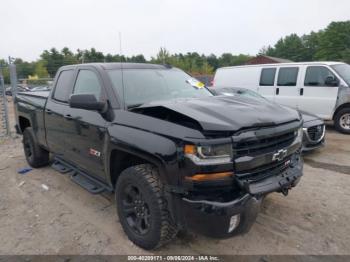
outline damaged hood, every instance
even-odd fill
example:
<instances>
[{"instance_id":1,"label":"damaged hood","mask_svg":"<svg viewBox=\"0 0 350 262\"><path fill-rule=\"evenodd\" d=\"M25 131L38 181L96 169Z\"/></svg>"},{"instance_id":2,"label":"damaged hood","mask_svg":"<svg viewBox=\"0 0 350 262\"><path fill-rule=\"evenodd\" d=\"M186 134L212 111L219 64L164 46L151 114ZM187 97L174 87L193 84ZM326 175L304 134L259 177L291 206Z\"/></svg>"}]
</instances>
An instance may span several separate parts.
<instances>
[{"instance_id":1,"label":"damaged hood","mask_svg":"<svg viewBox=\"0 0 350 262\"><path fill-rule=\"evenodd\" d=\"M304 123L307 122L318 120L322 120L320 118L315 115L312 114L304 111L299 110L300 114L301 113Z\"/></svg>"},{"instance_id":2,"label":"damaged hood","mask_svg":"<svg viewBox=\"0 0 350 262\"><path fill-rule=\"evenodd\" d=\"M204 98L180 99L168 101L161 101L149 103L141 106L134 111L146 113L148 109L154 108L161 115L161 111L170 110L180 115L179 118L185 116L195 121L201 126L202 130L215 131L236 131L243 128L247 128L276 125L301 119L297 111L289 108L280 106L274 103L261 102L261 100L248 97L236 96L231 97L225 96L215 96ZM152 117L158 117L153 112Z\"/></svg>"}]
</instances>

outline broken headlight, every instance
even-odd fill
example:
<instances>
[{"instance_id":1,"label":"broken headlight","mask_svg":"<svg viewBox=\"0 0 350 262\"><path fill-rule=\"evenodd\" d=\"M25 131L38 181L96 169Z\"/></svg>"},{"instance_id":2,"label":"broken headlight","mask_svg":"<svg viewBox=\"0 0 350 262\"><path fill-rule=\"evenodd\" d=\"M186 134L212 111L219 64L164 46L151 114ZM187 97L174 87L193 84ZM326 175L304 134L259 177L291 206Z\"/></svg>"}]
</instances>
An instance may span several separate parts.
<instances>
[{"instance_id":1,"label":"broken headlight","mask_svg":"<svg viewBox=\"0 0 350 262\"><path fill-rule=\"evenodd\" d=\"M185 145L184 150L185 156L189 158L195 163L199 165L221 164L228 163L232 161L232 144L222 144L218 145L202 145L198 146L192 145Z\"/></svg>"}]
</instances>

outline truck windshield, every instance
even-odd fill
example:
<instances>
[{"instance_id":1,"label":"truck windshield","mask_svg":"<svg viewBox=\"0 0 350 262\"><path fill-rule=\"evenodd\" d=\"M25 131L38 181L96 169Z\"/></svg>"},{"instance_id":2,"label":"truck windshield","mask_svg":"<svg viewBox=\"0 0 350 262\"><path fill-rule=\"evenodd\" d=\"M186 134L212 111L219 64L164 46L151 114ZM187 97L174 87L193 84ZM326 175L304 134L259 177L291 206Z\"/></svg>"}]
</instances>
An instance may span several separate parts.
<instances>
[{"instance_id":1,"label":"truck windshield","mask_svg":"<svg viewBox=\"0 0 350 262\"><path fill-rule=\"evenodd\" d=\"M121 96L124 97L125 102L128 107L138 106L149 102L163 100L169 100L179 98L193 98L213 96L204 86L204 85L181 70L175 69L123 69L123 76L120 70L107 70L115 91ZM123 88L123 83L124 85L124 91Z\"/></svg>"},{"instance_id":2,"label":"truck windshield","mask_svg":"<svg viewBox=\"0 0 350 262\"><path fill-rule=\"evenodd\" d=\"M346 64L336 64L331 66L343 79L347 84L349 87L350 85L350 65Z\"/></svg>"}]
</instances>

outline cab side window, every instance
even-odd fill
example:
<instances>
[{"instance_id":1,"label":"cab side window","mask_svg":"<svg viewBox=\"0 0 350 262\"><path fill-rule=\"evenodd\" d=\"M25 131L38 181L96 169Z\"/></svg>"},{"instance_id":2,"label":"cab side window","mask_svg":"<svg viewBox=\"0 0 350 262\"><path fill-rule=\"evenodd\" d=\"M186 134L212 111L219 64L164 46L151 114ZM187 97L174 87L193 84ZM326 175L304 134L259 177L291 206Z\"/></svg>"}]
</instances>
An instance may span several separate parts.
<instances>
[{"instance_id":1,"label":"cab side window","mask_svg":"<svg viewBox=\"0 0 350 262\"><path fill-rule=\"evenodd\" d=\"M62 102L67 103L72 90L72 79L74 71L75 70L64 70L59 74L56 85L55 90L53 95L53 99Z\"/></svg>"},{"instance_id":2,"label":"cab side window","mask_svg":"<svg viewBox=\"0 0 350 262\"><path fill-rule=\"evenodd\" d=\"M304 85L307 86L327 86L326 81L327 77L334 77L335 80L336 78L336 77L328 68L321 66L311 66L307 68L305 76Z\"/></svg>"},{"instance_id":3,"label":"cab side window","mask_svg":"<svg viewBox=\"0 0 350 262\"><path fill-rule=\"evenodd\" d=\"M290 67L288 68L281 68L279 69L278 78L278 83L277 81L278 86L296 86L298 73L299 69L298 67Z\"/></svg>"},{"instance_id":4,"label":"cab side window","mask_svg":"<svg viewBox=\"0 0 350 262\"><path fill-rule=\"evenodd\" d=\"M95 95L96 99L99 100L101 95L102 87L99 81L99 79L96 73L90 70L86 70L84 69L79 71L75 85L73 94L91 94Z\"/></svg>"},{"instance_id":5,"label":"cab side window","mask_svg":"<svg viewBox=\"0 0 350 262\"><path fill-rule=\"evenodd\" d=\"M261 72L260 81L259 85L262 86L273 86L274 84L275 75L276 71L276 68L263 68Z\"/></svg>"}]
</instances>

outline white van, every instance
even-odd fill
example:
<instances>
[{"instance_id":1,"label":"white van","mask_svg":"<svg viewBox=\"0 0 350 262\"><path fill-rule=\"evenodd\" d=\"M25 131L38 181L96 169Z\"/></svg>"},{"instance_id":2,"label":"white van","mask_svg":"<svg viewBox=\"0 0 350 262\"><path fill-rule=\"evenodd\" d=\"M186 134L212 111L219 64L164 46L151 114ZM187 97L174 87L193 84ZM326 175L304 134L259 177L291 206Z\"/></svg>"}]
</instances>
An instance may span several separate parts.
<instances>
[{"instance_id":1,"label":"white van","mask_svg":"<svg viewBox=\"0 0 350 262\"><path fill-rule=\"evenodd\" d=\"M213 86L230 87L240 87L254 90L269 99L281 104L314 114L325 120L334 120L335 127L340 131L344 133L350 134L350 65L338 62L303 62L299 63L291 63L269 64L224 67L217 69L213 82Z\"/></svg>"}]
</instances>

